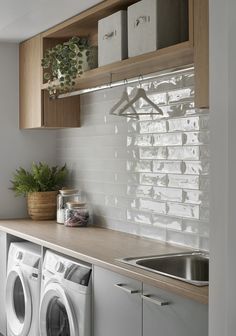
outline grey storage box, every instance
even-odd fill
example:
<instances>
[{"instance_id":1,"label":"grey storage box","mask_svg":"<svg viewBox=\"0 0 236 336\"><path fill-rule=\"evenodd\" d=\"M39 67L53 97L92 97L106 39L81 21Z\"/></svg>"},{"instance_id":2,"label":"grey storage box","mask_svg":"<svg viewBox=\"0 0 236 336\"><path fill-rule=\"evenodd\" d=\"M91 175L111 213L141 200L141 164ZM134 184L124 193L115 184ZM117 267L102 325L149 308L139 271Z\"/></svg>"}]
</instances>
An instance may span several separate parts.
<instances>
[{"instance_id":1,"label":"grey storage box","mask_svg":"<svg viewBox=\"0 0 236 336\"><path fill-rule=\"evenodd\" d=\"M108 64L125 59L128 55L127 34L127 11L123 10L111 15L103 19L99 20L98 25L98 62L99 66L102 66Z\"/></svg>"},{"instance_id":2,"label":"grey storage box","mask_svg":"<svg viewBox=\"0 0 236 336\"><path fill-rule=\"evenodd\" d=\"M188 39L188 2L185 0L143 0L128 7L128 55L131 57L154 51L158 49L173 45Z\"/></svg>"}]
</instances>

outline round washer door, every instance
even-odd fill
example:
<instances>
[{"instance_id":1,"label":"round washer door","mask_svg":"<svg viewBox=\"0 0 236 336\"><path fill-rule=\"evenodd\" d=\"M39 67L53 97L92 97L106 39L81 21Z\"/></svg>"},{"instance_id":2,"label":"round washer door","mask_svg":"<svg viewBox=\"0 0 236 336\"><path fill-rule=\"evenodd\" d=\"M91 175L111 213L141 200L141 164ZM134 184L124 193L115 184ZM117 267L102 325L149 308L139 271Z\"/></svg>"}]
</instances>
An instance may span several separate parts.
<instances>
[{"instance_id":1,"label":"round washer door","mask_svg":"<svg viewBox=\"0 0 236 336\"><path fill-rule=\"evenodd\" d=\"M59 335L68 336L78 336L79 332L77 327L77 323L74 312L73 308L63 288L58 283L50 282L46 287L43 294L40 306L40 336L55 336Z\"/></svg>"},{"instance_id":2,"label":"round washer door","mask_svg":"<svg viewBox=\"0 0 236 336\"><path fill-rule=\"evenodd\" d=\"M31 296L28 284L23 275L20 269L16 267L12 269L9 273L7 277L6 290L6 312L8 328L13 336L27 336L31 324L32 312L32 303Z\"/></svg>"}]
</instances>

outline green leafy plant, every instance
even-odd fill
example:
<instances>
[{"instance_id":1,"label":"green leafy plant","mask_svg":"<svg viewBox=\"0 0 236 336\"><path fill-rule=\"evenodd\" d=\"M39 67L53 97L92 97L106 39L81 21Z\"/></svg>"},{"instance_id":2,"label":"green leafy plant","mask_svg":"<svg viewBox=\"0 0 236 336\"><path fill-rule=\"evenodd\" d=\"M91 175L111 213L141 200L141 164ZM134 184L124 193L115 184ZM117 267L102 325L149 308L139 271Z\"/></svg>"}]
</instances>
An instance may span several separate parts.
<instances>
[{"instance_id":1,"label":"green leafy plant","mask_svg":"<svg viewBox=\"0 0 236 336\"><path fill-rule=\"evenodd\" d=\"M44 73L44 79L47 80L49 85L48 89L50 97L55 97L58 92L68 92L74 87L76 78L82 75L86 68L92 68L97 66L97 60L94 59L94 51L93 53L95 47L91 47L88 39L83 37L84 38L77 37L73 37L68 41L57 45L51 49L47 49L41 62L42 68L49 70ZM59 81L59 86L57 86L52 82L58 79Z\"/></svg>"},{"instance_id":2,"label":"green leafy plant","mask_svg":"<svg viewBox=\"0 0 236 336\"><path fill-rule=\"evenodd\" d=\"M11 181L12 185L13 185L11 189L15 192L16 196L22 195L26 196L28 193L35 192L55 191L60 189L63 185L68 174L68 171L65 164L63 167L53 166L55 167L50 167L45 163L38 162L38 164L32 163L31 171L27 171L21 167L17 169Z\"/></svg>"}]
</instances>

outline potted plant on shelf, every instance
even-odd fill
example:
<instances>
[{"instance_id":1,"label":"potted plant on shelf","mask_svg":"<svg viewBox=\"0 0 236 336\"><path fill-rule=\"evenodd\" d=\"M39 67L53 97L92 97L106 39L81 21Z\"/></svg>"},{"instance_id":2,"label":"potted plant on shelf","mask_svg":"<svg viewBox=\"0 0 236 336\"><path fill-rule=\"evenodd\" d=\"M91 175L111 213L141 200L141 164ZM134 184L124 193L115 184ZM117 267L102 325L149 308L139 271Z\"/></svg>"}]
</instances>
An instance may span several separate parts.
<instances>
[{"instance_id":1,"label":"potted plant on shelf","mask_svg":"<svg viewBox=\"0 0 236 336\"><path fill-rule=\"evenodd\" d=\"M73 89L75 82L76 78L80 76L87 70L97 67L98 61L98 56L97 47L91 46L88 39L84 37L83 38L77 37L72 37L69 41L59 44L54 47L50 49L47 49L41 62L42 67L47 70L44 74L44 78L48 83L48 90L50 97L55 98L58 93L63 92L67 92ZM59 83L55 84L55 80L59 80Z\"/></svg>"},{"instance_id":2,"label":"potted plant on shelf","mask_svg":"<svg viewBox=\"0 0 236 336\"><path fill-rule=\"evenodd\" d=\"M33 163L30 171L26 171L25 169L21 167L18 169L16 171L11 182L13 186L12 186L11 190L15 191L16 196L22 195L27 197L28 213L30 217L34 220L47 220L56 218L56 198L59 189L61 189L63 185L68 174L68 171L65 165L61 167L50 167L45 163L38 162L40 163L38 164Z\"/></svg>"}]
</instances>

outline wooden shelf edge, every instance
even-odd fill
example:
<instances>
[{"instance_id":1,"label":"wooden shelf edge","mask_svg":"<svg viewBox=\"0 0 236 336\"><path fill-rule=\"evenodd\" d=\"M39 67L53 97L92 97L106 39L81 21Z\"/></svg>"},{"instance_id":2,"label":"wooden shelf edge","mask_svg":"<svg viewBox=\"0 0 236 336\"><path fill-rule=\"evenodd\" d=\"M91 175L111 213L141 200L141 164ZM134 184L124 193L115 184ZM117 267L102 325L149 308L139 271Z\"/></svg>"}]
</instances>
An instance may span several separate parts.
<instances>
[{"instance_id":1,"label":"wooden shelf edge","mask_svg":"<svg viewBox=\"0 0 236 336\"><path fill-rule=\"evenodd\" d=\"M186 66L194 63L194 51L190 42L186 41L178 44L149 53L130 58L125 60L114 63L94 69L87 71L81 77L76 79L76 84L73 90L84 89L110 83L112 78L112 82L123 80L139 76L140 75L145 75L164 70ZM41 85L42 90L48 89L48 83ZM51 84L58 85L59 81L56 81Z\"/></svg>"}]
</instances>

